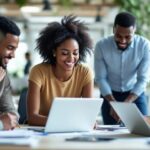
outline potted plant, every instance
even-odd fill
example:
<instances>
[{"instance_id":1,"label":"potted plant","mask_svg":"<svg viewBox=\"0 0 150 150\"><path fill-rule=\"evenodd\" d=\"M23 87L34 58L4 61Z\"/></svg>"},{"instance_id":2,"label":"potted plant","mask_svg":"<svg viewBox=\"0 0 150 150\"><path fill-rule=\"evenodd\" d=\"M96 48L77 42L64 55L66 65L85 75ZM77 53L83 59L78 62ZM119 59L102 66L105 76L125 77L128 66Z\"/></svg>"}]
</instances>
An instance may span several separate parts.
<instances>
[{"instance_id":1,"label":"potted plant","mask_svg":"<svg viewBox=\"0 0 150 150\"><path fill-rule=\"evenodd\" d=\"M27 0L15 0L17 5L20 7L24 6L27 2Z\"/></svg>"},{"instance_id":2,"label":"potted plant","mask_svg":"<svg viewBox=\"0 0 150 150\"><path fill-rule=\"evenodd\" d=\"M58 0L58 3L63 6L63 7L68 8L72 6L72 1L70 0Z\"/></svg>"}]
</instances>

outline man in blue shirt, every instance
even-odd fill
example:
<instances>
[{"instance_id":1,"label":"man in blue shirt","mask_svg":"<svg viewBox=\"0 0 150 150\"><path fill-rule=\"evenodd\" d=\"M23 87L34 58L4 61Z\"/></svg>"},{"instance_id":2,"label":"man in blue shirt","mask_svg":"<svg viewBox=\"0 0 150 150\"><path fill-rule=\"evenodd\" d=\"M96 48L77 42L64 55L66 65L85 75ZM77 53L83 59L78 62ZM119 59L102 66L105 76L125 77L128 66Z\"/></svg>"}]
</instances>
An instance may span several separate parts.
<instances>
[{"instance_id":1,"label":"man in blue shirt","mask_svg":"<svg viewBox=\"0 0 150 150\"><path fill-rule=\"evenodd\" d=\"M114 23L113 31L114 35L108 37L103 39L96 44L95 52L94 57L95 63L94 61L95 73L95 80L98 85L100 89L101 95L104 99L102 107L102 113L104 124L116 124L119 120L119 118L114 111L108 102L113 101L134 102L142 113L143 115L147 115L147 101L146 97L144 93L148 79L149 74L150 60L150 42L145 38L139 35L135 35L136 27L136 19L133 15L128 12L122 12L118 14L117 13Z\"/></svg>"}]
</instances>

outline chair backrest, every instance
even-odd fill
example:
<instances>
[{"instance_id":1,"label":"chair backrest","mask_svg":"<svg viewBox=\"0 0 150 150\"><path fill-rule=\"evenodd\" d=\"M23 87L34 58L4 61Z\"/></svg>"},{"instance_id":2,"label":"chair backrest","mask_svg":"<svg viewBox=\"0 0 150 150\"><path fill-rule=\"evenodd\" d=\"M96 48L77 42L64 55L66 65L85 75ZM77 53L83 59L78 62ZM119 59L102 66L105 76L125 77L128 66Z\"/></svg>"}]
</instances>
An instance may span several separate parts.
<instances>
[{"instance_id":1,"label":"chair backrest","mask_svg":"<svg viewBox=\"0 0 150 150\"><path fill-rule=\"evenodd\" d=\"M21 92L21 93L18 105L18 112L20 116L19 120L19 124L25 124L27 120L27 100L26 102L27 94L27 90L29 89L25 88L27 89L23 89Z\"/></svg>"}]
</instances>

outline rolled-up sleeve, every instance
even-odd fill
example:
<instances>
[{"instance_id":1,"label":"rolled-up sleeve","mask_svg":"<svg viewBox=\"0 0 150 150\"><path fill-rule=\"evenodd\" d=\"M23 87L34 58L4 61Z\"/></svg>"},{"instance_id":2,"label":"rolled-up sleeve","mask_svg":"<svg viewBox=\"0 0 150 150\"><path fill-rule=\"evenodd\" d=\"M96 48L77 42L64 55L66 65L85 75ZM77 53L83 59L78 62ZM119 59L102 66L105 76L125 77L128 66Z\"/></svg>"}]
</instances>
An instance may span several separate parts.
<instances>
[{"instance_id":1,"label":"rolled-up sleeve","mask_svg":"<svg viewBox=\"0 0 150 150\"><path fill-rule=\"evenodd\" d=\"M2 113L7 112L11 112L17 115L19 119L19 115L16 110L14 106L13 100L12 99L12 95L10 83L8 76L6 75L4 79L5 80L2 80L0 84L1 84L0 87L0 112Z\"/></svg>"},{"instance_id":2,"label":"rolled-up sleeve","mask_svg":"<svg viewBox=\"0 0 150 150\"><path fill-rule=\"evenodd\" d=\"M105 64L103 56L100 45L100 42L96 44L94 55L94 63L95 77L95 81L99 87L100 89L101 94L104 96L112 93L111 88L108 82L107 77L107 71L106 64Z\"/></svg>"},{"instance_id":3,"label":"rolled-up sleeve","mask_svg":"<svg viewBox=\"0 0 150 150\"><path fill-rule=\"evenodd\" d=\"M139 96L145 89L148 81L150 77L150 43L148 42L145 47L145 48L142 60L138 67L137 74L137 81L132 90L132 92Z\"/></svg>"}]
</instances>

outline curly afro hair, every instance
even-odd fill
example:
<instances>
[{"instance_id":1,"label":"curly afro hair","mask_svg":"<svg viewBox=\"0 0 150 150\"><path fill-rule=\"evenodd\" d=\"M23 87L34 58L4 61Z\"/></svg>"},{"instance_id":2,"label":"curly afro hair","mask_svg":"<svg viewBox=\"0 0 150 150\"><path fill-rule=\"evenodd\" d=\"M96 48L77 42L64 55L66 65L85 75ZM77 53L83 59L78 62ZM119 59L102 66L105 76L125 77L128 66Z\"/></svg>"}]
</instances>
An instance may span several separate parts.
<instances>
[{"instance_id":1,"label":"curly afro hair","mask_svg":"<svg viewBox=\"0 0 150 150\"><path fill-rule=\"evenodd\" d=\"M37 40L36 39L37 44L36 49L44 60L44 61L53 65L56 63L56 60L54 56L53 57L54 52L58 46L66 40L70 38L72 38L76 40L78 42L79 46L79 62L84 61L85 61L86 55L87 53L91 54L92 48L92 41L87 32L88 28L85 25L85 23L78 20L76 20L76 16L70 15L62 18L61 23L57 22L54 22L50 23L41 31L39 36Z\"/></svg>"}]
</instances>

